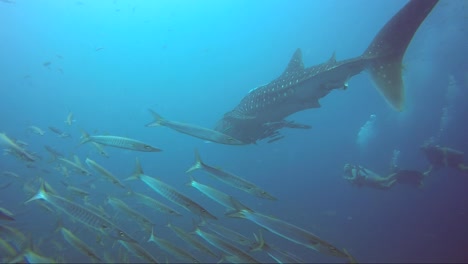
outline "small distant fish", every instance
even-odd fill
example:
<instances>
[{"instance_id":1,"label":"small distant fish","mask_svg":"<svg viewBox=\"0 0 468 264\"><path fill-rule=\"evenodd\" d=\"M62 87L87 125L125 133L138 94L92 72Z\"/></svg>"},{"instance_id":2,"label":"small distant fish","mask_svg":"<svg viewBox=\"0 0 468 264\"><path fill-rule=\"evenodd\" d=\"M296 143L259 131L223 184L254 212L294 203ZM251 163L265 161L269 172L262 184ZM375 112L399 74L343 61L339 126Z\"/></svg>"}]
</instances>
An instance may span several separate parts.
<instances>
[{"instance_id":1,"label":"small distant fish","mask_svg":"<svg viewBox=\"0 0 468 264\"><path fill-rule=\"evenodd\" d=\"M109 156L107 152L105 150L101 144L95 142L91 142L92 144L96 149L100 155L104 157L109 158Z\"/></svg>"},{"instance_id":2,"label":"small distant fish","mask_svg":"<svg viewBox=\"0 0 468 264\"><path fill-rule=\"evenodd\" d=\"M88 166L96 171L103 176L112 183L122 188L125 188L125 186L120 182L116 176L115 176L109 171L94 161L88 158L86 158L85 162Z\"/></svg>"},{"instance_id":3,"label":"small distant fish","mask_svg":"<svg viewBox=\"0 0 468 264\"><path fill-rule=\"evenodd\" d=\"M47 61L43 63L44 68L45 67L49 67L52 63L53 62Z\"/></svg>"},{"instance_id":4,"label":"small distant fish","mask_svg":"<svg viewBox=\"0 0 468 264\"><path fill-rule=\"evenodd\" d=\"M137 198L139 198L137 202L145 205L152 209L154 209L158 211L169 215L176 216L181 216L183 215L176 210L152 198L140 193L135 192L131 192L128 194L137 196Z\"/></svg>"},{"instance_id":5,"label":"small distant fish","mask_svg":"<svg viewBox=\"0 0 468 264\"><path fill-rule=\"evenodd\" d=\"M12 4L17 3L15 1L9 0L0 0L2 2Z\"/></svg>"},{"instance_id":6,"label":"small distant fish","mask_svg":"<svg viewBox=\"0 0 468 264\"><path fill-rule=\"evenodd\" d=\"M104 47L99 47L95 49L96 52L104 49Z\"/></svg>"},{"instance_id":7,"label":"small distant fish","mask_svg":"<svg viewBox=\"0 0 468 264\"><path fill-rule=\"evenodd\" d=\"M115 197L107 197L107 202L116 210L121 212L125 214L137 222L148 232L149 232L154 224L145 216L131 208L126 203Z\"/></svg>"},{"instance_id":8,"label":"small distant fish","mask_svg":"<svg viewBox=\"0 0 468 264\"><path fill-rule=\"evenodd\" d=\"M66 138L71 137L70 134L66 133L55 127L51 126L47 127L53 132L58 135L62 138Z\"/></svg>"},{"instance_id":9,"label":"small distant fish","mask_svg":"<svg viewBox=\"0 0 468 264\"><path fill-rule=\"evenodd\" d=\"M73 119L73 114L74 116L73 112L69 112L69 114L67 116L66 120L64 121L66 125L67 124L69 126L71 126L73 123L74 122L77 120Z\"/></svg>"},{"instance_id":10,"label":"small distant fish","mask_svg":"<svg viewBox=\"0 0 468 264\"><path fill-rule=\"evenodd\" d=\"M11 154L23 160L31 162L37 161L38 157L30 153L25 149L19 146L16 142L11 139L4 133L0 133L0 144L4 143L3 144L9 147L8 152L6 153Z\"/></svg>"},{"instance_id":11,"label":"small distant fish","mask_svg":"<svg viewBox=\"0 0 468 264\"><path fill-rule=\"evenodd\" d=\"M158 263L158 262L147 250L142 247L137 243L133 243L124 241L119 239L119 243L129 252L147 263ZM126 263L124 262L122 261L122 263Z\"/></svg>"},{"instance_id":12,"label":"small distant fish","mask_svg":"<svg viewBox=\"0 0 468 264\"><path fill-rule=\"evenodd\" d=\"M199 225L203 225L211 231L217 234L218 235L243 246L251 247L255 242L251 241L250 239L243 235L233 230L227 228L221 225L219 225L212 223L208 223L204 221Z\"/></svg>"},{"instance_id":13,"label":"small distant fish","mask_svg":"<svg viewBox=\"0 0 468 264\"><path fill-rule=\"evenodd\" d=\"M64 181L59 181L65 186L66 186L67 191L84 199L88 199L86 198L91 194L86 191L79 188L73 186Z\"/></svg>"},{"instance_id":14,"label":"small distant fish","mask_svg":"<svg viewBox=\"0 0 468 264\"><path fill-rule=\"evenodd\" d=\"M66 157L63 154L49 146L45 145L44 147L46 150L47 151L52 155L52 161L56 160L57 158L61 158Z\"/></svg>"},{"instance_id":15,"label":"small distant fish","mask_svg":"<svg viewBox=\"0 0 468 264\"><path fill-rule=\"evenodd\" d=\"M1 174L4 176L12 177L17 178L19 179L20 177L19 175L13 172L9 171L5 171Z\"/></svg>"},{"instance_id":16,"label":"small distant fish","mask_svg":"<svg viewBox=\"0 0 468 264\"><path fill-rule=\"evenodd\" d=\"M250 250L251 252L256 251L260 251L260 250L266 253L272 258L279 263L305 263L304 261L300 259L296 256L290 253L283 250L281 250L275 247L268 244L264 241L262 233L260 228L259 235L257 236L254 232L254 235L256 242L254 245L252 245Z\"/></svg>"},{"instance_id":17,"label":"small distant fish","mask_svg":"<svg viewBox=\"0 0 468 264\"><path fill-rule=\"evenodd\" d=\"M63 56L59 54L56 54L56 57L60 59L63 59Z\"/></svg>"},{"instance_id":18,"label":"small distant fish","mask_svg":"<svg viewBox=\"0 0 468 264\"><path fill-rule=\"evenodd\" d=\"M168 253L172 255L178 259L185 262L196 263L201 263L200 261L196 259L196 258L186 251L173 244L167 240L161 238L155 237L154 233L152 229L150 237L147 242L153 242L158 245L158 247L162 249Z\"/></svg>"},{"instance_id":19,"label":"small distant fish","mask_svg":"<svg viewBox=\"0 0 468 264\"><path fill-rule=\"evenodd\" d=\"M80 163L82 162L76 162L78 161L76 155L75 157L75 161L71 161L67 159L61 157L57 158L60 161L70 166L81 174L86 175L91 175L91 173Z\"/></svg>"},{"instance_id":20,"label":"small distant fish","mask_svg":"<svg viewBox=\"0 0 468 264\"><path fill-rule=\"evenodd\" d=\"M45 131L44 131L40 128L36 126L32 126L34 125L30 126L29 125L28 130L31 132L38 135L43 136L45 133Z\"/></svg>"},{"instance_id":21,"label":"small distant fish","mask_svg":"<svg viewBox=\"0 0 468 264\"><path fill-rule=\"evenodd\" d=\"M239 261L234 263L261 263L255 259L251 256L235 246L228 242L214 235L201 230L198 226L194 232L207 242L213 246L224 252L226 255L234 256L237 261Z\"/></svg>"},{"instance_id":22,"label":"small distant fish","mask_svg":"<svg viewBox=\"0 0 468 264\"><path fill-rule=\"evenodd\" d=\"M19 140L14 141L17 143L15 144L17 144L21 147L26 147L30 145L26 142Z\"/></svg>"},{"instance_id":23,"label":"small distant fish","mask_svg":"<svg viewBox=\"0 0 468 264\"><path fill-rule=\"evenodd\" d=\"M83 241L76 236L69 230L61 226L60 230L65 240L73 247L80 252L89 257L93 260L94 263L101 263L102 261L88 244Z\"/></svg>"},{"instance_id":24,"label":"small distant fish","mask_svg":"<svg viewBox=\"0 0 468 264\"><path fill-rule=\"evenodd\" d=\"M182 229L169 223L167 225L176 235L194 248L202 253L205 253L210 255L214 257L214 258L218 258L218 255L198 240L191 234L186 232Z\"/></svg>"}]
</instances>

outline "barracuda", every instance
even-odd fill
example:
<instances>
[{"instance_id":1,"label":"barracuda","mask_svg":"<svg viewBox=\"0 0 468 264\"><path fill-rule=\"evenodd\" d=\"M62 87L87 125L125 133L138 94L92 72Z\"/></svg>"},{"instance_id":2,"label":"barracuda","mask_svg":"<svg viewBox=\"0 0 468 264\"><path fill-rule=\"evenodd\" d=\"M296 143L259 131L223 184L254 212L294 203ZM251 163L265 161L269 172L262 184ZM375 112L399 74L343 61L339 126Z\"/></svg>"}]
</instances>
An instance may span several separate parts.
<instances>
[{"instance_id":1,"label":"barracuda","mask_svg":"<svg viewBox=\"0 0 468 264\"><path fill-rule=\"evenodd\" d=\"M114 239L127 241L130 242L137 242L114 224L108 220L98 215L86 208L80 205L75 203L56 195L49 193L45 191L44 182L42 182L41 186L38 192L31 198L24 203L26 204L35 200L43 200L49 203L57 209L69 216L72 219L77 221L110 237Z\"/></svg>"}]
</instances>

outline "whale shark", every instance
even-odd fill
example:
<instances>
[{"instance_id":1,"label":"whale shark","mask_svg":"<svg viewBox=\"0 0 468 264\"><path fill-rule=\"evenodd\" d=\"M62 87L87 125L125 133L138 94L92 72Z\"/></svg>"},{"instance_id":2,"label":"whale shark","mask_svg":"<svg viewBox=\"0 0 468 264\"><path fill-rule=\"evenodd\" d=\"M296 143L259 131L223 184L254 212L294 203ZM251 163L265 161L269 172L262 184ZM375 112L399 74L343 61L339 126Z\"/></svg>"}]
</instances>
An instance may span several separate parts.
<instances>
[{"instance_id":1,"label":"whale shark","mask_svg":"<svg viewBox=\"0 0 468 264\"><path fill-rule=\"evenodd\" d=\"M335 54L326 62L306 68L303 63L301 49L296 50L283 73L269 83L250 90L247 94L234 109L226 113L216 124L215 130L248 144L255 143L260 140L269 138L268 143L284 138L278 131L283 128L310 129L308 125L296 123L285 118L294 113L308 109L319 108L320 104L319 100L327 95L334 89L348 88L348 81L354 76L367 70L376 87L391 107L400 112L404 109L404 87L402 77L402 60L407 48L418 28L436 5L439 0L411 0L396 14L391 18L377 34L366 50L359 56L341 61L336 60Z\"/></svg>"}]
</instances>

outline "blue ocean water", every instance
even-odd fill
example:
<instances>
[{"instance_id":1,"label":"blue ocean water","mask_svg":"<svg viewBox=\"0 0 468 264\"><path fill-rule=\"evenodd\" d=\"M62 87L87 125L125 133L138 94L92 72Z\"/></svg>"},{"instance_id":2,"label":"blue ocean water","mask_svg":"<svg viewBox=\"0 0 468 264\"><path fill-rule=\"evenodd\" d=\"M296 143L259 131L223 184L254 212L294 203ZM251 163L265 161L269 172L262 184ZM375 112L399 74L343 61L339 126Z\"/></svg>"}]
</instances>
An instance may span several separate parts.
<instances>
[{"instance_id":1,"label":"blue ocean water","mask_svg":"<svg viewBox=\"0 0 468 264\"><path fill-rule=\"evenodd\" d=\"M306 67L327 61L335 51L338 60L353 58L363 52L383 25L404 5L407 1L285 1L281 0L227 1L132 1L125 0L36 1L0 1L0 114L0 131L10 137L27 143L26 149L43 157L31 165L8 154L0 156L0 172L15 172L20 179L2 175L0 186L13 182L0 192L0 206L12 212L16 220L0 224L14 227L31 238L34 250L44 256L68 262L90 262L89 258L70 246L55 229L59 213L47 212L36 201L23 205L39 187L38 177L44 179L62 196L82 205L84 200L69 193L62 181L90 192L89 202L104 209L120 227L131 234L160 262L178 260L153 244L145 243L149 236L129 216L117 212L105 202L107 196L116 196L153 221L155 234L190 252L203 262L219 261L191 249L165 226L169 221L189 232L194 229L192 219L199 220L197 216L164 199L140 181L125 181L127 188L148 195L178 210L184 217L170 217L142 206L124 190L105 180L95 171L90 177L72 173L67 177L57 170L58 162L49 162L50 156L43 146L51 146L70 159L76 154L83 163L88 156L123 180L133 173L136 156L140 160L145 173L164 181L205 207L219 218L216 223L237 231L252 239L260 228L247 220L225 217L223 208L193 188L186 186L190 176L184 172L194 163L194 149L198 149L205 162L245 178L277 197L277 201L263 200L233 188L200 171L191 174L199 181L232 195L254 210L286 221L309 231L339 248L345 248L360 262L468 262L468 179L467 175L448 168L437 171L425 180L422 188L397 185L388 190L355 187L342 178L344 163L359 164L384 175L389 172L394 150L399 150L398 165L403 168L425 171L429 165L419 147L429 141L468 153L466 116L468 112L467 2L463 1L440 1L416 33L404 57L405 108L403 112L394 111L376 90L366 72L351 78L348 89L333 91L320 101L322 107L293 114L289 119L311 125L311 130L281 130L286 138L269 144L263 141L247 146L229 146L206 142L163 127L144 127L153 119L146 109L152 108L166 118L212 128L224 113L234 108L250 89L269 82L281 74L295 50L301 47ZM162 149L161 153L148 153L105 147L110 158L101 157L91 144L79 145L82 128L92 135L107 134L137 139ZM96 250L101 257L108 255L116 262L125 261L127 252L108 237L102 245L97 242L97 232L62 214L64 225ZM328 256L293 243L264 230L266 242L300 257L305 262L345 262L345 259ZM358 136L371 115L376 115L371 138L360 146ZM49 129L50 125L70 134L72 138L60 138ZM273 262L263 251L251 255L263 262ZM46 132L43 136L31 133L29 126L38 126ZM63 122L71 111L76 121L70 126ZM142 262L131 255L129 262Z\"/></svg>"}]
</instances>

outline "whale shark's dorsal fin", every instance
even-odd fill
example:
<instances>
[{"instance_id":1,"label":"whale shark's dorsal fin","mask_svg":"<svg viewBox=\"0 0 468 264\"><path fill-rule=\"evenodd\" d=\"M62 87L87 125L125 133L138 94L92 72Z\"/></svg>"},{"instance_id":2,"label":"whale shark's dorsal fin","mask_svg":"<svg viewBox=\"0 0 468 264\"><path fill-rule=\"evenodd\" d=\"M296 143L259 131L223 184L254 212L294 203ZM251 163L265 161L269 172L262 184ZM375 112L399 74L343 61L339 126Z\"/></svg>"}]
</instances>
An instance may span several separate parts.
<instances>
[{"instance_id":1,"label":"whale shark's dorsal fin","mask_svg":"<svg viewBox=\"0 0 468 264\"><path fill-rule=\"evenodd\" d=\"M329 60L328 59L328 63L336 63L336 52L333 52L333 53Z\"/></svg>"},{"instance_id":2,"label":"whale shark's dorsal fin","mask_svg":"<svg viewBox=\"0 0 468 264\"><path fill-rule=\"evenodd\" d=\"M302 59L302 53L300 48L298 48L293 55L287 67L283 73L283 75L285 75L299 70L303 70L304 69L304 65Z\"/></svg>"}]
</instances>

